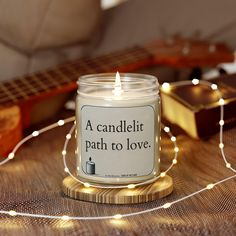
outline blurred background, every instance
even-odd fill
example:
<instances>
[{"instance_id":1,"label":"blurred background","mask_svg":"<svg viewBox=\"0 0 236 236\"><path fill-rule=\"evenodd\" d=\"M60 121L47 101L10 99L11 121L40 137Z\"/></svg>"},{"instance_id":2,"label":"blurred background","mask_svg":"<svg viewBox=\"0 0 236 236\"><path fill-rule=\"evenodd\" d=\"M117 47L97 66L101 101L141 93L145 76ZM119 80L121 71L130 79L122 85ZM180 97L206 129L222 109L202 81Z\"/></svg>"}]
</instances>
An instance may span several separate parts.
<instances>
[{"instance_id":1,"label":"blurred background","mask_svg":"<svg viewBox=\"0 0 236 236\"><path fill-rule=\"evenodd\" d=\"M173 36L189 37L195 39L203 39L209 41L221 41L225 43L233 50L236 48L236 19L235 12L236 2L233 0L229 0L225 2L218 0L208 0L204 1L184 0L175 1L167 0L88 0L70 0L72 1L60 0L55 1L51 0L1 0L0 6L0 80L6 80L48 68L61 63L83 57L92 57L109 53L118 50L124 49L158 39L167 39ZM174 75L167 71L167 76L161 78L167 78Z\"/></svg>"}]
</instances>

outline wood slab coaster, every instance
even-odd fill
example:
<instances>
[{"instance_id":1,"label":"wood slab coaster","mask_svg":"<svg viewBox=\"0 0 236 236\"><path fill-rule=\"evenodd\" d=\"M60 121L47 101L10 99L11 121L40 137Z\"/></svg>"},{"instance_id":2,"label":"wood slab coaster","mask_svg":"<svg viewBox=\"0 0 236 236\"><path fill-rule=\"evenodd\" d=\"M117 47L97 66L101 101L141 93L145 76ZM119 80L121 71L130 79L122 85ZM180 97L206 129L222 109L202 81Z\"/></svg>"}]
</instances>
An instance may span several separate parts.
<instances>
[{"instance_id":1,"label":"wood slab coaster","mask_svg":"<svg viewBox=\"0 0 236 236\"><path fill-rule=\"evenodd\" d=\"M63 181L63 192L68 196L75 199L80 200L94 202L98 203L117 204L129 204L142 203L156 200L164 197L170 194L173 190L173 182L170 176L166 175L166 176L159 179L155 182L145 185L136 187L133 189L124 188L126 189L116 189L110 188L106 189L90 187L86 187L82 184L75 180L70 176L66 177Z\"/></svg>"}]
</instances>

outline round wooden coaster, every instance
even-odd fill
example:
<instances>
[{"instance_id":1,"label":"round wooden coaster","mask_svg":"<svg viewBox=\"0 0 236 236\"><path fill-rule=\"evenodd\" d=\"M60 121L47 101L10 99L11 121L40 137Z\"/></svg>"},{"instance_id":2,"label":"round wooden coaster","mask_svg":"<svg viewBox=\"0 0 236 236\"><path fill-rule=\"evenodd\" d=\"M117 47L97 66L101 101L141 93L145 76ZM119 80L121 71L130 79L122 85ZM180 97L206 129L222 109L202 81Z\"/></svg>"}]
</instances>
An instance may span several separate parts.
<instances>
[{"instance_id":1,"label":"round wooden coaster","mask_svg":"<svg viewBox=\"0 0 236 236\"><path fill-rule=\"evenodd\" d=\"M165 177L159 179L155 182L147 185L137 187L133 189L127 189L129 188L121 189L111 189L113 188L106 189L89 187L84 187L84 185L78 182L71 177L70 176L66 177L63 181L63 192L68 196L75 199L99 203L116 204L131 204L148 202L162 198L170 194L173 190L173 182L170 176L166 175Z\"/></svg>"}]
</instances>

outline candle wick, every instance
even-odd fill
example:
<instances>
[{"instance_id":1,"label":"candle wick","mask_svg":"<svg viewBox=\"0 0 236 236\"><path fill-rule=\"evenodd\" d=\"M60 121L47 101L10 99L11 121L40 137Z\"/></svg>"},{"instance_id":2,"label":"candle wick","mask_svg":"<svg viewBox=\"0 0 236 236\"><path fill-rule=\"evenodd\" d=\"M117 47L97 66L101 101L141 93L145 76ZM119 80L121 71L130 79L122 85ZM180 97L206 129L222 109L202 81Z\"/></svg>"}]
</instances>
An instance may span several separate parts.
<instances>
[{"instance_id":1,"label":"candle wick","mask_svg":"<svg viewBox=\"0 0 236 236\"><path fill-rule=\"evenodd\" d=\"M115 96L120 96L123 91L121 85L121 81L120 77L119 72L116 73L115 84L113 92Z\"/></svg>"}]
</instances>

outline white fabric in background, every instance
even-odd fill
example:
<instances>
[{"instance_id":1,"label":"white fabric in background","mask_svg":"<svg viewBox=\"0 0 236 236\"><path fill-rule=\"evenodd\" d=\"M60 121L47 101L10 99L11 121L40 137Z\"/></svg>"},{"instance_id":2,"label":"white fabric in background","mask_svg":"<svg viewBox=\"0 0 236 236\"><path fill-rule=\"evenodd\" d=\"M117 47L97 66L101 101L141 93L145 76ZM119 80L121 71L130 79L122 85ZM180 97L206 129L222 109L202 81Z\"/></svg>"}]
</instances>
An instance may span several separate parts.
<instances>
[{"instance_id":1,"label":"white fabric in background","mask_svg":"<svg viewBox=\"0 0 236 236\"><path fill-rule=\"evenodd\" d=\"M25 74L27 70L29 61L28 57L24 54L19 52L8 46L0 42L0 80L6 78L13 78L20 75Z\"/></svg>"},{"instance_id":2,"label":"white fabric in background","mask_svg":"<svg viewBox=\"0 0 236 236\"><path fill-rule=\"evenodd\" d=\"M60 63L87 55L93 56L111 52L147 42L159 38L165 38L177 34L182 36L226 42L232 48L236 49L236 0L230 0L225 1L217 0L180 0L176 1L168 0L130 0L120 5L105 12L103 19L101 38L98 37L98 30L102 12L99 0L22 0L0 0L0 42L2 45L0 48L0 80L10 79L17 75L21 75L44 69ZM95 42L99 40L99 45Z\"/></svg>"},{"instance_id":3,"label":"white fabric in background","mask_svg":"<svg viewBox=\"0 0 236 236\"><path fill-rule=\"evenodd\" d=\"M0 0L0 43L4 44L4 49L0 49L0 80L10 79L16 75L20 76L36 70L43 69L48 67L65 61L71 58L77 58L82 56L90 41L96 37L98 28L100 21L102 12L99 0L11 0ZM74 50L70 50L73 46Z\"/></svg>"},{"instance_id":4,"label":"white fabric in background","mask_svg":"<svg viewBox=\"0 0 236 236\"><path fill-rule=\"evenodd\" d=\"M227 42L226 43L236 50L236 13L235 15L236 4L236 0L229 0L225 1L219 0L180 0L176 1L170 0L130 0L114 8L108 10L105 16L103 32L104 32L102 41L97 49L94 53L96 55L132 46L136 44L141 44L157 38L166 38L173 35L177 35L202 39Z\"/></svg>"}]
</instances>

